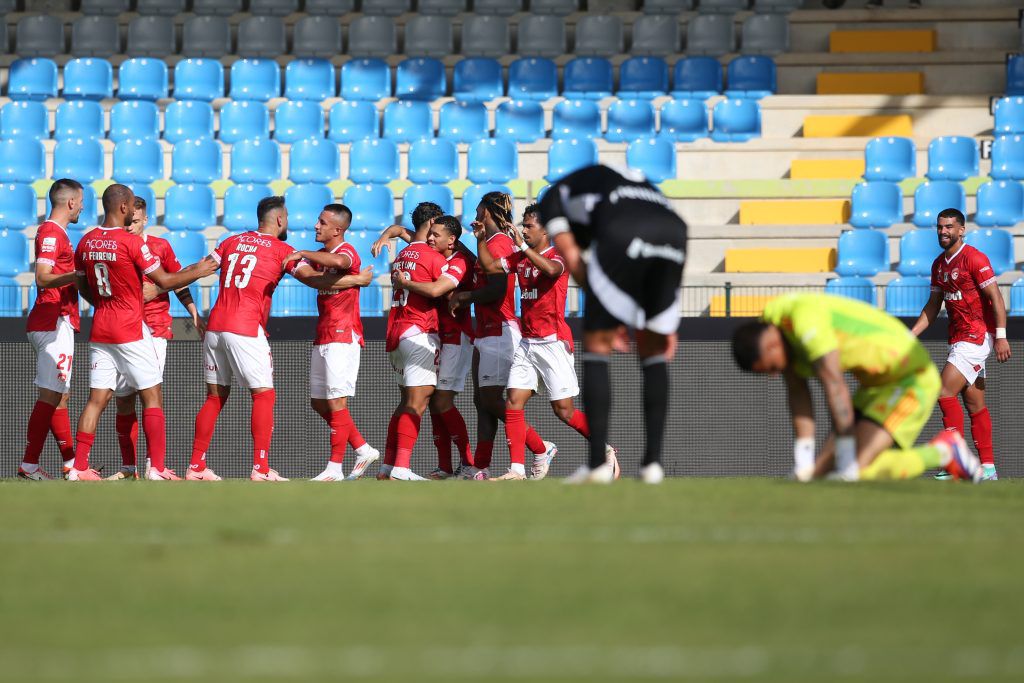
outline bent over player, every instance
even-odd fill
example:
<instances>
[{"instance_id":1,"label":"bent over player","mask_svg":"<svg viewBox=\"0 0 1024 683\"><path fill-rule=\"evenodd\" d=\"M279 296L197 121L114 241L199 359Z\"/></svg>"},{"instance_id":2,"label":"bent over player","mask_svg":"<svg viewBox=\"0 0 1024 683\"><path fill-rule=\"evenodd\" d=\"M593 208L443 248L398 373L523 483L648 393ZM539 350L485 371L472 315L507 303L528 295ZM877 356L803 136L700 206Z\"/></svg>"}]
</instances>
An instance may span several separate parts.
<instances>
[{"instance_id":1,"label":"bent over player","mask_svg":"<svg viewBox=\"0 0 1024 683\"><path fill-rule=\"evenodd\" d=\"M971 453L959 432L943 430L928 446L913 446L931 414L941 381L927 351L901 321L863 302L825 294L794 294L776 298L766 306L761 320L738 327L733 338L733 352L737 365L745 371L774 375L782 374L786 383L794 433L795 477L802 481L824 476L835 468L837 478L847 481L914 478L930 468L943 467L955 478L977 480L982 473L978 459ZM832 435L816 462L814 458L815 420L807 379L814 375L821 381L832 417ZM842 373L852 372L860 386L852 398Z\"/></svg>"},{"instance_id":2,"label":"bent over player","mask_svg":"<svg viewBox=\"0 0 1024 683\"><path fill-rule=\"evenodd\" d=\"M1011 352L1006 336L1006 311L1003 298L989 260L982 252L964 243L965 217L958 209L941 210L937 218L937 237L943 251L933 263L931 274L931 294L912 330L918 336L935 320L944 302L949 318L948 338L949 350L946 363L941 372L942 386L938 400L945 428L964 434L964 414L957 396L961 396L970 416L972 436L983 466L983 480L994 480L998 478L994 462L991 418L985 403L986 360L995 347L997 360L1001 363L1009 359ZM939 479L949 475L941 472Z\"/></svg>"}]
</instances>

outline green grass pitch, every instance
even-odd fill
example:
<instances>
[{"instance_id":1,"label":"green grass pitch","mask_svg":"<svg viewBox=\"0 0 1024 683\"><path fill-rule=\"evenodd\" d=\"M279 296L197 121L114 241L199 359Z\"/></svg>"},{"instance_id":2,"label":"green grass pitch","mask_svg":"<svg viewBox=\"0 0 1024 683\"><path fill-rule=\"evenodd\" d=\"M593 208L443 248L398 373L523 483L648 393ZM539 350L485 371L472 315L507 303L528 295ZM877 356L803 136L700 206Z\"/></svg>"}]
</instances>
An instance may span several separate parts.
<instances>
[{"instance_id":1,"label":"green grass pitch","mask_svg":"<svg viewBox=\"0 0 1024 683\"><path fill-rule=\"evenodd\" d=\"M907 681L1024 679L1024 589L1024 484L1012 482L975 486L925 481L879 485L800 485L771 479L671 480L657 488L625 480L612 487L570 488L557 483L406 483L154 485L145 482L93 485L0 483L0 681L129 681L520 680L625 681L648 680Z\"/></svg>"}]
</instances>

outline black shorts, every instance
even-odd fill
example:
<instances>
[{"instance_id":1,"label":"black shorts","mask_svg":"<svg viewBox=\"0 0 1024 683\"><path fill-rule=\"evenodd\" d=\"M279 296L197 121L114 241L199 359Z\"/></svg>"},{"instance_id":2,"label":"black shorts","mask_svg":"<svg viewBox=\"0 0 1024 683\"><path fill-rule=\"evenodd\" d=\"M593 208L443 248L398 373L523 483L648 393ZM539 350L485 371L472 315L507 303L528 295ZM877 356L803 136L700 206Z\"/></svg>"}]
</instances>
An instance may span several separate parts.
<instances>
[{"instance_id":1,"label":"black shorts","mask_svg":"<svg viewBox=\"0 0 1024 683\"><path fill-rule=\"evenodd\" d=\"M590 331L612 329L624 324L635 329L644 329L663 334L675 333L679 324L680 288L682 280L687 235L685 222L675 216L659 215L656 220L640 220L617 229L601 230L601 239L595 239L590 245L583 329Z\"/></svg>"}]
</instances>

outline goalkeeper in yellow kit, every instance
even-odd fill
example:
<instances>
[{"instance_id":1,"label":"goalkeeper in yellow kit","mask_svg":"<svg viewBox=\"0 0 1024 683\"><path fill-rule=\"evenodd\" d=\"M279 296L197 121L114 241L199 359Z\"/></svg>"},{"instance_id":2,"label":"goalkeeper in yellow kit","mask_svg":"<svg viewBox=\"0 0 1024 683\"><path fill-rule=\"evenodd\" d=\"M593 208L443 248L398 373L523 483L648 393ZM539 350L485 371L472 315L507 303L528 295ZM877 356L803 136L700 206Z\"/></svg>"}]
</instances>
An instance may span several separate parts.
<instances>
[{"instance_id":1,"label":"goalkeeper in yellow kit","mask_svg":"<svg viewBox=\"0 0 1024 683\"><path fill-rule=\"evenodd\" d=\"M794 457L796 465L794 475L802 481L823 477L835 470L834 477L849 481L915 478L928 469L943 467L955 478L977 481L981 473L980 463L957 432L942 432L926 446L913 446L937 402L941 381L926 349L902 322L867 304L847 298L821 294L794 294L773 299L766 307L760 320L737 328L732 342L736 362L744 371L784 376L795 435ZM823 386L832 417L832 434L816 461L814 450L815 421L807 379L817 377ZM851 372L860 384L852 398L842 373Z\"/></svg>"}]
</instances>

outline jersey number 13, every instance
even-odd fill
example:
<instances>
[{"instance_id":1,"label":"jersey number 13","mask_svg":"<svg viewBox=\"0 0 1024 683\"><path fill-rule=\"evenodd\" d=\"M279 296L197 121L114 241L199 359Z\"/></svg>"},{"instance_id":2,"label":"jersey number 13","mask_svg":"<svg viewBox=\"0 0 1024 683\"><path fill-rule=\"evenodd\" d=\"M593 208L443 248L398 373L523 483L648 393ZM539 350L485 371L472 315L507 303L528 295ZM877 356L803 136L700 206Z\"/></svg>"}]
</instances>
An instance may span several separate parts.
<instances>
[{"instance_id":1,"label":"jersey number 13","mask_svg":"<svg viewBox=\"0 0 1024 683\"><path fill-rule=\"evenodd\" d=\"M233 287L241 289L246 287L250 280L252 272L257 264L257 260L256 256L251 254L241 255L237 253L233 253L228 256L228 267L225 275L224 284L225 288ZM235 274L236 266L239 268L239 273Z\"/></svg>"}]
</instances>

